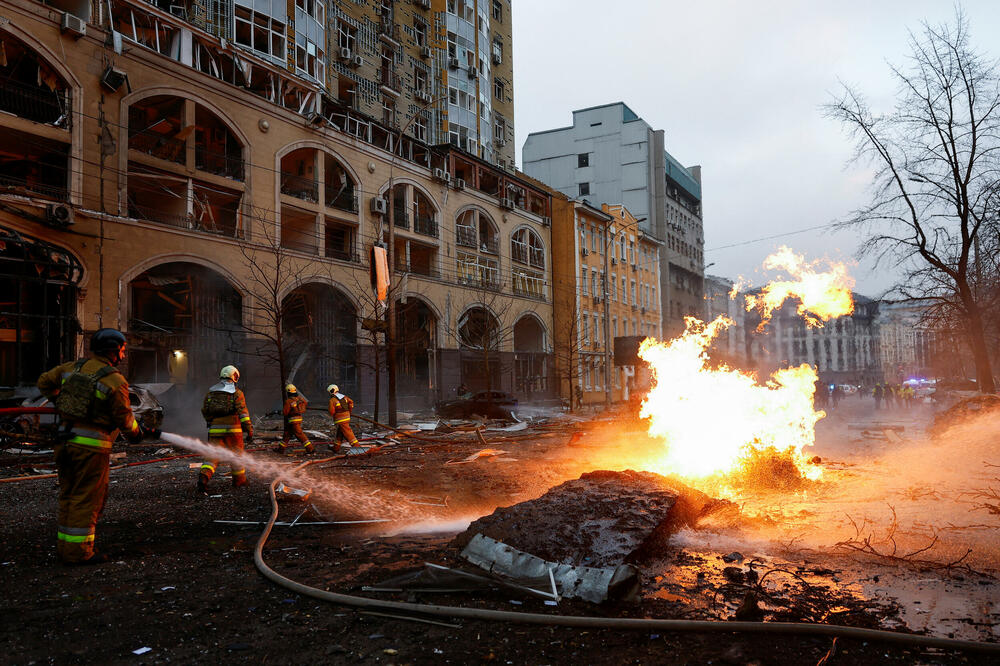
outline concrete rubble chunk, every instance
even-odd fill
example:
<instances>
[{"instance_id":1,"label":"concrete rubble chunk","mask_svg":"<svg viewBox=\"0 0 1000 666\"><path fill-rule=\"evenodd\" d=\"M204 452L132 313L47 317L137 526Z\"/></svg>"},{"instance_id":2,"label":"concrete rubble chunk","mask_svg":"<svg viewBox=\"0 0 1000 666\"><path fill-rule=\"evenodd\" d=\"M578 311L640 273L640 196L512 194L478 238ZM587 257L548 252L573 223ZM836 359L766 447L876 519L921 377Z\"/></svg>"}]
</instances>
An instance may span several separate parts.
<instances>
[{"instance_id":1,"label":"concrete rubble chunk","mask_svg":"<svg viewBox=\"0 0 1000 666\"><path fill-rule=\"evenodd\" d=\"M660 553L665 549L670 535L683 526L694 526L700 518L723 508L734 508L730 503L715 500L678 482L653 473L627 470L622 472L595 471L552 488L539 498L496 510L491 514L475 521L452 541L452 546L463 550L478 533L550 562L597 567L612 567Z\"/></svg>"}]
</instances>

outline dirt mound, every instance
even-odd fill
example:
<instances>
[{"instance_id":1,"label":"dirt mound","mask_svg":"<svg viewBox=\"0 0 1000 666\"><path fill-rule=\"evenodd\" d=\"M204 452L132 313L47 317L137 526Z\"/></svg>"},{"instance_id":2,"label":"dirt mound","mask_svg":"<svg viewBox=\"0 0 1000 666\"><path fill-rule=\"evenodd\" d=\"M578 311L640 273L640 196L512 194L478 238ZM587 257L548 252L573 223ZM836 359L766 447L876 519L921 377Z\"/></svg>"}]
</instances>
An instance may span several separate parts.
<instances>
[{"instance_id":1,"label":"dirt mound","mask_svg":"<svg viewBox=\"0 0 1000 666\"><path fill-rule=\"evenodd\" d=\"M745 460L741 462L739 468L727 477L728 482L738 488L760 492L786 492L805 488L814 483L803 476L791 452L787 451L782 452L774 448L768 448L763 450L753 450Z\"/></svg>"},{"instance_id":2,"label":"dirt mound","mask_svg":"<svg viewBox=\"0 0 1000 666\"><path fill-rule=\"evenodd\" d=\"M480 533L547 560L561 563L602 567L640 560L646 556L663 550L670 535L682 526L695 524L699 518L730 503L721 502L671 479L653 473L628 470L623 472L595 471L552 488L539 498L495 510L491 515L478 519L452 541L452 546L460 549L465 547L475 534Z\"/></svg>"}]
</instances>

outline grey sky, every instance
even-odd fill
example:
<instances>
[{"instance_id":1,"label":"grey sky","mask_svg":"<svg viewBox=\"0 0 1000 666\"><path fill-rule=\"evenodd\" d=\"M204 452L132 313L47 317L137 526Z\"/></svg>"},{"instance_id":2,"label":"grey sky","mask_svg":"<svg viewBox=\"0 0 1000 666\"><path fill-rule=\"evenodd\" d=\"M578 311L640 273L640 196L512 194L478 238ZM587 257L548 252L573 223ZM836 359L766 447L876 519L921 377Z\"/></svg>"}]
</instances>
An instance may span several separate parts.
<instances>
[{"instance_id":1,"label":"grey sky","mask_svg":"<svg viewBox=\"0 0 1000 666\"><path fill-rule=\"evenodd\" d=\"M854 147L840 125L824 117L820 108L844 80L865 92L874 107L891 105L895 88L886 62L905 63L909 28L918 32L922 20L935 24L953 19L954 7L950 2L925 0L842 0L836 3L721 0L682 3L659 0L625 0L615 3L592 0L514 0L515 107L518 155L529 132L570 125L574 109L622 100L654 127L665 129L667 150L685 165L703 165L706 257L710 273L760 279L758 268L767 254L782 242L813 257L852 258L860 242L854 233L817 231L726 249L713 248L824 224L842 217L867 197L868 172L859 165L846 165ZM990 42L1000 31L1000 1L969 0L962 5L970 21L973 44L997 57L1000 53ZM866 262L853 270L859 292L874 296L893 282L891 266L874 271Z\"/></svg>"}]
</instances>

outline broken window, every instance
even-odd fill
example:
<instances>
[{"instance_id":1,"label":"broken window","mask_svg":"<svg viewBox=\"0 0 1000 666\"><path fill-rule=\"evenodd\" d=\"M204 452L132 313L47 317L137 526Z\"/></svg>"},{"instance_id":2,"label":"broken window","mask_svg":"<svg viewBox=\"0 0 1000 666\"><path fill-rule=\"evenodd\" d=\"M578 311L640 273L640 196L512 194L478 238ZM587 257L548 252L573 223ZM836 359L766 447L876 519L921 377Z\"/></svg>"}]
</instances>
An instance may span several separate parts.
<instances>
[{"instance_id":1,"label":"broken window","mask_svg":"<svg viewBox=\"0 0 1000 666\"><path fill-rule=\"evenodd\" d=\"M331 378L336 378L341 389L349 394L356 390L357 314L348 297L337 289L325 284L310 283L298 287L286 296L282 303L282 322L290 363L295 369L294 382L302 393L308 395L322 395Z\"/></svg>"},{"instance_id":2,"label":"broken window","mask_svg":"<svg viewBox=\"0 0 1000 666\"><path fill-rule=\"evenodd\" d=\"M457 265L460 284L491 289L499 289L500 285L499 264L497 260L474 254L459 252L457 256Z\"/></svg>"},{"instance_id":3,"label":"broken window","mask_svg":"<svg viewBox=\"0 0 1000 666\"><path fill-rule=\"evenodd\" d=\"M351 25L342 18L338 20L338 44L339 48L352 54L356 51L357 35L357 28Z\"/></svg>"},{"instance_id":4,"label":"broken window","mask_svg":"<svg viewBox=\"0 0 1000 666\"><path fill-rule=\"evenodd\" d=\"M0 31L0 80L4 81L0 89L0 110L31 121L68 128L70 120L70 96L67 83L32 50L8 33Z\"/></svg>"},{"instance_id":5,"label":"broken window","mask_svg":"<svg viewBox=\"0 0 1000 666\"><path fill-rule=\"evenodd\" d=\"M412 202L414 222L414 232L436 237L438 236L438 227L436 219L436 212L429 198L422 192L416 188L412 188Z\"/></svg>"},{"instance_id":6,"label":"broken window","mask_svg":"<svg viewBox=\"0 0 1000 666\"><path fill-rule=\"evenodd\" d=\"M236 43L256 51L284 60L286 56L286 27L284 22L260 12L235 4L235 38Z\"/></svg>"},{"instance_id":7,"label":"broken window","mask_svg":"<svg viewBox=\"0 0 1000 666\"><path fill-rule=\"evenodd\" d=\"M428 121L426 117L421 114L414 119L413 130L414 138L425 143L429 141L428 136Z\"/></svg>"},{"instance_id":8,"label":"broken window","mask_svg":"<svg viewBox=\"0 0 1000 666\"><path fill-rule=\"evenodd\" d=\"M60 200L66 200L68 196L70 144L21 132L0 126L0 190L28 196Z\"/></svg>"},{"instance_id":9,"label":"broken window","mask_svg":"<svg viewBox=\"0 0 1000 666\"><path fill-rule=\"evenodd\" d=\"M429 92L428 77L428 71L423 67L418 65L414 67L414 90L419 93L425 93Z\"/></svg>"},{"instance_id":10,"label":"broken window","mask_svg":"<svg viewBox=\"0 0 1000 666\"><path fill-rule=\"evenodd\" d=\"M358 256L355 250L356 227L331 218L326 218L325 229L325 256L331 258L354 262L358 262Z\"/></svg>"},{"instance_id":11,"label":"broken window","mask_svg":"<svg viewBox=\"0 0 1000 666\"><path fill-rule=\"evenodd\" d=\"M128 174L127 205L129 217L161 223L180 228L218 234L229 237L243 237L244 233L240 208L242 192L218 187L188 177L130 162Z\"/></svg>"},{"instance_id":12,"label":"broken window","mask_svg":"<svg viewBox=\"0 0 1000 666\"><path fill-rule=\"evenodd\" d=\"M494 78L494 95L497 100L503 101L505 92L505 88L504 84L501 80Z\"/></svg>"},{"instance_id":13,"label":"broken window","mask_svg":"<svg viewBox=\"0 0 1000 666\"><path fill-rule=\"evenodd\" d=\"M427 39L427 24L421 18L415 18L413 26L416 44L420 47L424 47L428 44Z\"/></svg>"},{"instance_id":14,"label":"broken window","mask_svg":"<svg viewBox=\"0 0 1000 666\"><path fill-rule=\"evenodd\" d=\"M310 148L303 148L290 152L281 158L280 183L280 189L281 193L314 203L319 203L318 183L316 177L318 151Z\"/></svg>"},{"instance_id":15,"label":"broken window","mask_svg":"<svg viewBox=\"0 0 1000 666\"><path fill-rule=\"evenodd\" d=\"M536 268L545 269L544 247L541 238L535 231L526 226L514 232L511 238L511 250L512 260L520 263L527 264Z\"/></svg>"},{"instance_id":16,"label":"broken window","mask_svg":"<svg viewBox=\"0 0 1000 666\"><path fill-rule=\"evenodd\" d=\"M464 347L475 349L484 349L489 350L494 349L500 344L500 324L496 317L484 307L477 306L467 310L458 320L458 332L460 344Z\"/></svg>"},{"instance_id":17,"label":"broken window","mask_svg":"<svg viewBox=\"0 0 1000 666\"><path fill-rule=\"evenodd\" d=\"M280 246L284 248L314 255L318 254L317 217L315 213L299 210L291 206L281 205L281 229Z\"/></svg>"},{"instance_id":18,"label":"broken window","mask_svg":"<svg viewBox=\"0 0 1000 666\"><path fill-rule=\"evenodd\" d=\"M425 245L412 241L407 241L408 261L408 270L413 273L426 276L437 276L436 266L437 262L437 248L433 246Z\"/></svg>"},{"instance_id":19,"label":"broken window","mask_svg":"<svg viewBox=\"0 0 1000 666\"><path fill-rule=\"evenodd\" d=\"M324 198L326 206L353 213L358 213L358 202L354 183L344 166L331 155L324 152Z\"/></svg>"},{"instance_id":20,"label":"broken window","mask_svg":"<svg viewBox=\"0 0 1000 666\"><path fill-rule=\"evenodd\" d=\"M501 21L503 20L503 6L501 0L492 0L492 17L494 20Z\"/></svg>"}]
</instances>

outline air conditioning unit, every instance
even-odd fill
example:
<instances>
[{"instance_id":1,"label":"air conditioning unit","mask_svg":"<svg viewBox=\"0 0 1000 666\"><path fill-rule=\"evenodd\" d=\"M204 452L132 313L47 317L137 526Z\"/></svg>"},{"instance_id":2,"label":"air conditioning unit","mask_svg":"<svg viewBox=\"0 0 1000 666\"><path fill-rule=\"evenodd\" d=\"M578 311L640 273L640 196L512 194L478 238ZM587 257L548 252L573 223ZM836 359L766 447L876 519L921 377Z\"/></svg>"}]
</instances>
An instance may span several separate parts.
<instances>
[{"instance_id":1,"label":"air conditioning unit","mask_svg":"<svg viewBox=\"0 0 1000 666\"><path fill-rule=\"evenodd\" d=\"M61 25L61 32L65 33L68 32L75 36L77 39L86 35L86 22L82 19L68 12L62 14Z\"/></svg>"},{"instance_id":2,"label":"air conditioning unit","mask_svg":"<svg viewBox=\"0 0 1000 666\"><path fill-rule=\"evenodd\" d=\"M589 252L587 248L586 247L582 247L584 248L581 248L581 256L586 257L589 255Z\"/></svg>"},{"instance_id":3,"label":"air conditioning unit","mask_svg":"<svg viewBox=\"0 0 1000 666\"><path fill-rule=\"evenodd\" d=\"M618 262L616 258L612 257L610 260L611 265L617 265Z\"/></svg>"},{"instance_id":4,"label":"air conditioning unit","mask_svg":"<svg viewBox=\"0 0 1000 666\"><path fill-rule=\"evenodd\" d=\"M495 138L495 145L498 147L503 147L507 144L506 143L505 139L501 138L497 138L496 140Z\"/></svg>"},{"instance_id":5,"label":"air conditioning unit","mask_svg":"<svg viewBox=\"0 0 1000 666\"><path fill-rule=\"evenodd\" d=\"M428 103L431 101L431 96L429 92L422 90L418 90L415 95L416 99L421 102Z\"/></svg>"},{"instance_id":6,"label":"air conditioning unit","mask_svg":"<svg viewBox=\"0 0 1000 666\"><path fill-rule=\"evenodd\" d=\"M457 57L450 57L448 61L448 65L450 69L458 69L460 65L459 61Z\"/></svg>"},{"instance_id":7,"label":"air conditioning unit","mask_svg":"<svg viewBox=\"0 0 1000 666\"><path fill-rule=\"evenodd\" d=\"M387 211L387 201L381 197L373 197L370 202L371 214L384 215Z\"/></svg>"},{"instance_id":8,"label":"air conditioning unit","mask_svg":"<svg viewBox=\"0 0 1000 666\"><path fill-rule=\"evenodd\" d=\"M451 179L451 174L447 171L436 167L433 171L433 175L434 179L438 180L445 183L450 183Z\"/></svg>"},{"instance_id":9,"label":"air conditioning unit","mask_svg":"<svg viewBox=\"0 0 1000 666\"><path fill-rule=\"evenodd\" d=\"M122 85L127 84L127 73L110 66L108 66L102 75L100 84L110 92L116 92L120 89Z\"/></svg>"},{"instance_id":10,"label":"air conditioning unit","mask_svg":"<svg viewBox=\"0 0 1000 666\"><path fill-rule=\"evenodd\" d=\"M492 57L493 63L498 65L502 63L502 55L499 53L493 53Z\"/></svg>"},{"instance_id":11,"label":"air conditioning unit","mask_svg":"<svg viewBox=\"0 0 1000 666\"><path fill-rule=\"evenodd\" d=\"M501 208L510 209L514 209L514 199L507 197L501 197L499 203Z\"/></svg>"},{"instance_id":12,"label":"air conditioning unit","mask_svg":"<svg viewBox=\"0 0 1000 666\"><path fill-rule=\"evenodd\" d=\"M633 263L632 265L631 263L631 269L634 271L638 270L637 269L637 264Z\"/></svg>"},{"instance_id":13,"label":"air conditioning unit","mask_svg":"<svg viewBox=\"0 0 1000 666\"><path fill-rule=\"evenodd\" d=\"M416 4L420 7L424 9L431 9L431 0L416 0Z\"/></svg>"},{"instance_id":14,"label":"air conditioning unit","mask_svg":"<svg viewBox=\"0 0 1000 666\"><path fill-rule=\"evenodd\" d=\"M467 73L469 78L472 79L476 78L478 75L478 69L473 66L468 68Z\"/></svg>"},{"instance_id":15,"label":"air conditioning unit","mask_svg":"<svg viewBox=\"0 0 1000 666\"><path fill-rule=\"evenodd\" d=\"M420 46L420 57L425 59L430 58L431 54L431 48L428 46Z\"/></svg>"},{"instance_id":16,"label":"air conditioning unit","mask_svg":"<svg viewBox=\"0 0 1000 666\"><path fill-rule=\"evenodd\" d=\"M459 178L455 178L452 182L454 189L459 190L464 190L466 184L464 179Z\"/></svg>"},{"instance_id":17,"label":"air conditioning unit","mask_svg":"<svg viewBox=\"0 0 1000 666\"><path fill-rule=\"evenodd\" d=\"M74 211L68 206L64 204L49 204L46 208L46 222L50 225L55 227L64 228L74 224Z\"/></svg>"},{"instance_id":18,"label":"air conditioning unit","mask_svg":"<svg viewBox=\"0 0 1000 666\"><path fill-rule=\"evenodd\" d=\"M345 61L349 61L353 58L353 54L350 48L342 47L339 51L340 59Z\"/></svg>"},{"instance_id":19,"label":"air conditioning unit","mask_svg":"<svg viewBox=\"0 0 1000 666\"><path fill-rule=\"evenodd\" d=\"M354 55L351 60L351 65L355 67L361 67L364 63L363 58L359 55Z\"/></svg>"}]
</instances>

